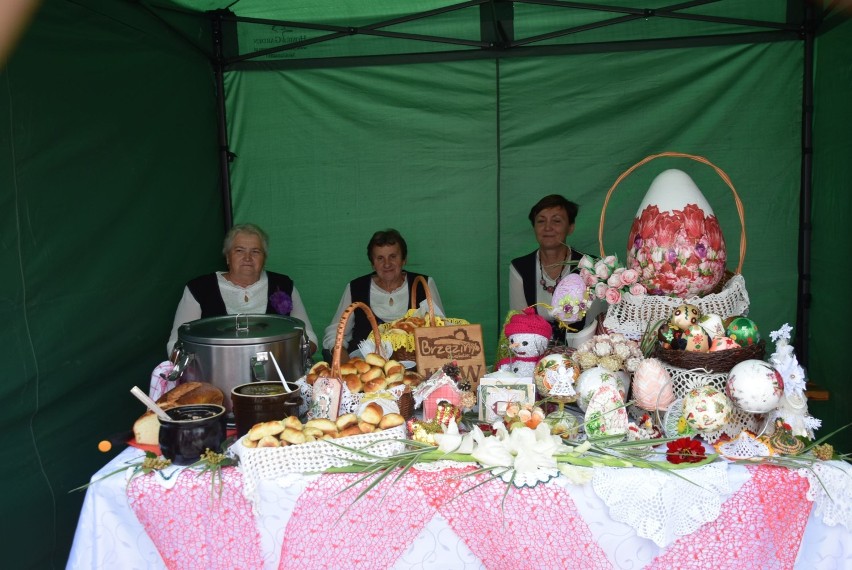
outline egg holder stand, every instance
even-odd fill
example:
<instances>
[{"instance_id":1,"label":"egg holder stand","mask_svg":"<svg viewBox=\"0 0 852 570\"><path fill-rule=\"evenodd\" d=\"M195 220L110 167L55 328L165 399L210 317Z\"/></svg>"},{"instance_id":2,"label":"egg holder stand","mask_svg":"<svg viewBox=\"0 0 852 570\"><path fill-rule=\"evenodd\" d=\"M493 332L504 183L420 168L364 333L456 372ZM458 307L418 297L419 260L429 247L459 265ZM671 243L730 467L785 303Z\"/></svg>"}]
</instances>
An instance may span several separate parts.
<instances>
[{"instance_id":1,"label":"egg holder stand","mask_svg":"<svg viewBox=\"0 0 852 570\"><path fill-rule=\"evenodd\" d=\"M409 309L402 318L408 318L414 315L418 308L417 299L418 286L422 286L425 294L428 310L425 320L425 327L443 326L447 324L466 325L471 323L463 319L444 317L436 318L432 296L426 278L422 275L416 277L411 286ZM393 323L384 323L378 327L382 339L390 342L394 351L391 357L399 361L416 361L415 339L413 333L391 332L393 328Z\"/></svg>"},{"instance_id":2,"label":"egg holder stand","mask_svg":"<svg viewBox=\"0 0 852 570\"><path fill-rule=\"evenodd\" d=\"M330 377L335 378L341 381L342 387L339 410L339 414L356 413L366 395L362 392L352 392L342 380L342 375L340 371L343 340L348 320L357 308L364 311L372 329L373 337L375 341L375 353L384 358L382 351L381 337L376 319L368 305L361 302L353 302L342 313L339 323L333 352ZM409 386L401 385L386 390L393 397L401 415L407 420L413 415L414 403ZM309 405L313 397L313 388L303 377L296 382L302 392L303 398L308 406L305 411L310 418ZM385 412L392 411L386 408ZM381 405L383 401L377 401ZM387 408L387 404L382 407Z\"/></svg>"},{"instance_id":3,"label":"egg holder stand","mask_svg":"<svg viewBox=\"0 0 852 570\"><path fill-rule=\"evenodd\" d=\"M700 297L681 298L656 295L634 296L625 292L618 303L610 305L604 316L600 321L600 328L609 333L620 333L630 339L637 340L642 337L649 323L663 319L667 320L676 307L686 302L696 305L703 314L716 314L723 318L748 314L749 297L745 287L745 282L741 273L747 246L743 205L729 177L724 171L704 157L689 154L673 152L664 152L646 157L622 173L608 191L601 212L598 237L601 256L605 256L603 238L606 216L606 210L612 195L619 184L638 168L658 158L665 157L685 158L711 166L732 192L740 221L739 262L735 271L726 273L711 293Z\"/></svg>"}]
</instances>

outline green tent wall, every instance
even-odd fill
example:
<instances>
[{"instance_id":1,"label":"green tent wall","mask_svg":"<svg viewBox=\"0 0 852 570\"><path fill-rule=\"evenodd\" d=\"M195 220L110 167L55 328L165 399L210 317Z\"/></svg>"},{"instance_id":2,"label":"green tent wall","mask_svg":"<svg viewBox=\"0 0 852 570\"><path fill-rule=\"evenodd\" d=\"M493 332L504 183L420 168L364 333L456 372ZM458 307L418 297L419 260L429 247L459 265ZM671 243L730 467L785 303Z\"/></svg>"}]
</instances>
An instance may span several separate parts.
<instances>
[{"instance_id":1,"label":"green tent wall","mask_svg":"<svg viewBox=\"0 0 852 570\"><path fill-rule=\"evenodd\" d=\"M516 57L448 56L326 64L291 59L352 54L407 53L415 43L389 49L380 39L356 37L337 47L307 46L296 58L238 62L223 70L228 144L235 156L229 181L234 221L258 221L273 235L269 266L290 273L301 290L317 333L328 324L346 280L369 270L363 246L375 228L398 226L410 242L410 269L434 274L448 312L483 324L486 340L493 343L507 306L507 261L536 247L525 214L540 195L560 191L583 205L572 245L596 254L598 221L606 192L620 173L648 154L669 150L705 155L730 175L745 204L749 244L743 269L752 299L751 313L765 333L796 319L804 50L800 39L724 45L648 45L646 49L586 49L572 37L549 41L549 49ZM142 407L126 394L132 385L146 386L151 369L163 359L174 307L186 279L221 266L219 248L227 213L221 199L215 77L207 58L209 25L192 13L150 10L137 3L47 0L0 76L3 96L0 151L2 217L0 315L8 324L2 336L4 473L3 513L14 513L1 539L14 567L61 567L65 563L83 494L68 493L111 456L95 451L100 438L127 429ZM849 392L843 378L845 364L836 334L851 317L839 284L848 279L850 192L850 75L852 25L836 14L816 41L812 288L809 373L832 393L829 402L811 404L811 413L825 420L824 434L844 423ZM733 259L739 228L729 191L706 166L667 158L644 167L622 185L608 208L604 247L622 256L629 222L652 177L665 167L683 167L696 179L721 219ZM435 24L408 24L410 32L478 37L481 28L450 14ZM525 30L523 13L536 8L518 5L515 35L542 33L537 24ZM332 9L334 2L313 3L313 10L286 19L306 21ZM613 31L597 30L591 41L623 40ZM617 32L630 38L651 33L645 28ZM336 12L336 22L359 16Z\"/></svg>"}]
</instances>

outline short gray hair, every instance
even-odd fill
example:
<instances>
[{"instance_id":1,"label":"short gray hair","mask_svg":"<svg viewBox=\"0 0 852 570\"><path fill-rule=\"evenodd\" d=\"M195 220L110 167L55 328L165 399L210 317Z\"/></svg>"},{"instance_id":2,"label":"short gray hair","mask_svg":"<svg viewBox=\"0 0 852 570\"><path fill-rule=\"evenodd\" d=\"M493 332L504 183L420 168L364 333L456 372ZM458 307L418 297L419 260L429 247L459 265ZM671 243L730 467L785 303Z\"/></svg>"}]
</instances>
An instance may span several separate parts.
<instances>
[{"instance_id":1,"label":"short gray hair","mask_svg":"<svg viewBox=\"0 0 852 570\"><path fill-rule=\"evenodd\" d=\"M227 233L224 239L222 252L224 256L227 256L232 246L236 235L240 233L254 235L260 239L262 246L264 256L268 257L268 246L269 238L265 231L255 224L246 223L242 224L234 225Z\"/></svg>"}]
</instances>

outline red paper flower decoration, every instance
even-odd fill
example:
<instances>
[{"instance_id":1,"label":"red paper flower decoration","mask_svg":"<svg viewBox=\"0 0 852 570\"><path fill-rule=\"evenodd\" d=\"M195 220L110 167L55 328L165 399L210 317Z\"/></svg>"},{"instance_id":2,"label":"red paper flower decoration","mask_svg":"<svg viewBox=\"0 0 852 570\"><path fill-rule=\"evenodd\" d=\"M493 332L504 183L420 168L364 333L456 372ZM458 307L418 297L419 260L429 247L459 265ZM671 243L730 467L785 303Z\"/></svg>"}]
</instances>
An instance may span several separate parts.
<instances>
[{"instance_id":1,"label":"red paper flower decoration","mask_svg":"<svg viewBox=\"0 0 852 570\"><path fill-rule=\"evenodd\" d=\"M667 443L667 451L666 458L669 462L674 464L687 463L696 463L706 459L706 453L703 445L700 441L690 438L685 437Z\"/></svg>"}]
</instances>

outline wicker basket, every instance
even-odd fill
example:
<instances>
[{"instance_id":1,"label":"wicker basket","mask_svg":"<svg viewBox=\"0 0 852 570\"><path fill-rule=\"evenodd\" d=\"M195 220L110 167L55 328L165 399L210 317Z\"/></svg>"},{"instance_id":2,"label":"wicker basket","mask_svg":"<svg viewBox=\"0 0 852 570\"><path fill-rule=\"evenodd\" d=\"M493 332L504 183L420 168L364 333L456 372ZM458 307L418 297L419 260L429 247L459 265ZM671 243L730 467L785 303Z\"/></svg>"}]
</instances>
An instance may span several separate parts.
<instances>
[{"instance_id":1,"label":"wicker basket","mask_svg":"<svg viewBox=\"0 0 852 570\"><path fill-rule=\"evenodd\" d=\"M634 340L640 339L649 324L664 319L668 319L673 309L685 302L697 305L702 312L716 314L724 318L748 314L749 298L741 272L746 251L746 237L743 205L728 175L704 157L674 152L666 152L649 156L637 163L621 174L609 190L602 209L599 226L599 243L601 256L605 255L603 241L607 205L614 191L623 180L639 167L657 158L666 157L687 158L707 165L713 168L731 190L736 206L741 228L739 250L739 262L735 271L725 276L712 292L700 297L691 297L687 299L654 295L633 296L628 293L623 295L620 302L610 306L603 321L603 328L609 332L621 333Z\"/></svg>"},{"instance_id":2,"label":"wicker basket","mask_svg":"<svg viewBox=\"0 0 852 570\"><path fill-rule=\"evenodd\" d=\"M423 276L418 276L412 284L410 294L410 307L403 318L412 317L417 309L417 288L421 284L425 293L428 309L428 313L425 319L425 327L442 326L449 324L468 325L468 321L461 319L436 316L430 289L426 280ZM413 333L393 332L393 323L384 323L378 327L382 339L390 342L393 349L391 357L398 361L416 361L415 339Z\"/></svg>"},{"instance_id":3,"label":"wicker basket","mask_svg":"<svg viewBox=\"0 0 852 570\"><path fill-rule=\"evenodd\" d=\"M681 350L665 349L658 345L653 356L675 367L683 369L695 369L702 368L709 373L727 373L737 364L749 359L763 360L765 353L765 340L760 340L760 342L750 346L708 353Z\"/></svg>"}]
</instances>

